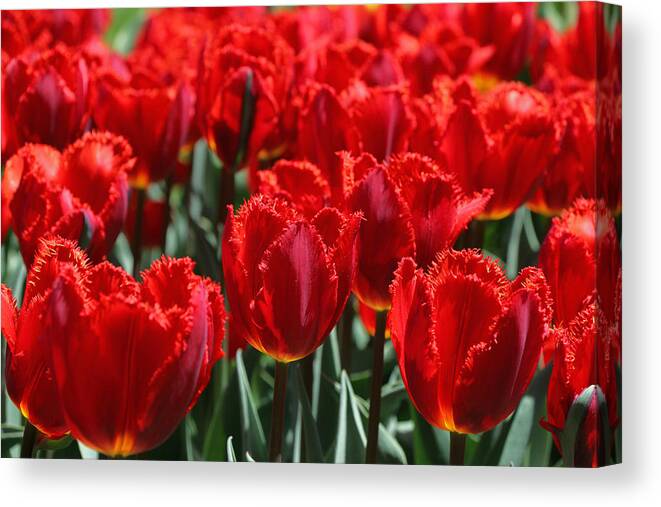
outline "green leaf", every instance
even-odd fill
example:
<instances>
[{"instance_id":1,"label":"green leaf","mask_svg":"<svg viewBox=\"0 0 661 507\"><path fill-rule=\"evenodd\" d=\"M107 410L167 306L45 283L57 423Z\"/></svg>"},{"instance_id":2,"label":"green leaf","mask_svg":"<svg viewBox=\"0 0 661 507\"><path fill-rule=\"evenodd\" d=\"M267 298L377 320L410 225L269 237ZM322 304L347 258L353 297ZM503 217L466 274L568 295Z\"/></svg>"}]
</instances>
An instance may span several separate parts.
<instances>
[{"instance_id":1,"label":"green leaf","mask_svg":"<svg viewBox=\"0 0 661 507\"><path fill-rule=\"evenodd\" d=\"M299 401L301 411L303 436L305 443L305 454L306 462L311 463L324 463L323 453L315 419L312 413L311 407L304 385L299 365L295 365L293 378Z\"/></svg>"},{"instance_id":2,"label":"green leaf","mask_svg":"<svg viewBox=\"0 0 661 507\"><path fill-rule=\"evenodd\" d=\"M441 430L430 425L416 410L412 404L410 406L410 414L411 418L414 423L413 436L413 454L414 464L421 465L445 465L449 464L449 458L450 436L449 432Z\"/></svg>"},{"instance_id":3,"label":"green leaf","mask_svg":"<svg viewBox=\"0 0 661 507\"><path fill-rule=\"evenodd\" d=\"M546 395L552 369L552 365L548 365L544 368L536 373L527 392L533 397L535 405L533 420L533 427L531 431L529 450L527 461L524 461L524 466L549 466L550 457L553 446L552 434L542 427L538 422L546 415Z\"/></svg>"},{"instance_id":4,"label":"green leaf","mask_svg":"<svg viewBox=\"0 0 661 507\"><path fill-rule=\"evenodd\" d=\"M128 54L133 48L138 33L144 21L146 12L144 8L118 8L112 10L112 18L110 27L106 32L104 38L107 44L116 51L123 54Z\"/></svg>"},{"instance_id":5,"label":"green leaf","mask_svg":"<svg viewBox=\"0 0 661 507\"><path fill-rule=\"evenodd\" d=\"M340 384L340 395L337 432L335 445L334 460L335 463L363 463L365 458L366 438L361 416L349 378L345 371L342 370Z\"/></svg>"},{"instance_id":6,"label":"green leaf","mask_svg":"<svg viewBox=\"0 0 661 507\"><path fill-rule=\"evenodd\" d=\"M207 276L215 280L220 280L221 266L218 257L217 249L212 244L207 234L195 220L191 220L190 225L194 235L196 250L198 253L197 259L199 269L202 275Z\"/></svg>"},{"instance_id":7,"label":"green leaf","mask_svg":"<svg viewBox=\"0 0 661 507\"><path fill-rule=\"evenodd\" d=\"M519 268L519 253L521 233L522 233L526 208L522 206L518 208L515 213L507 248L506 265L506 271L508 278L513 279L517 275Z\"/></svg>"},{"instance_id":8,"label":"green leaf","mask_svg":"<svg viewBox=\"0 0 661 507\"><path fill-rule=\"evenodd\" d=\"M226 446L227 450L227 461L230 462L237 462L236 454L235 453L232 442L233 438L232 436L229 436L227 440Z\"/></svg>"},{"instance_id":9,"label":"green leaf","mask_svg":"<svg viewBox=\"0 0 661 507\"><path fill-rule=\"evenodd\" d=\"M236 366L239 382L240 404L240 415L242 431L242 454L249 453L259 460L265 460L267 455L266 441L255 403L252 397L250 386L243 361L243 353L240 349L236 355Z\"/></svg>"},{"instance_id":10,"label":"green leaf","mask_svg":"<svg viewBox=\"0 0 661 507\"><path fill-rule=\"evenodd\" d=\"M385 427L382 423L379 423L378 444L378 454L380 458L380 462L386 463L403 464L407 464L406 454L397 440ZM358 403L358 407L365 425L368 425L369 412L367 408L367 402Z\"/></svg>"},{"instance_id":11,"label":"green leaf","mask_svg":"<svg viewBox=\"0 0 661 507\"><path fill-rule=\"evenodd\" d=\"M512 421L498 465L515 466L522 466L523 460L534 421L533 419L535 406L533 396L525 395L522 399Z\"/></svg>"}]
</instances>

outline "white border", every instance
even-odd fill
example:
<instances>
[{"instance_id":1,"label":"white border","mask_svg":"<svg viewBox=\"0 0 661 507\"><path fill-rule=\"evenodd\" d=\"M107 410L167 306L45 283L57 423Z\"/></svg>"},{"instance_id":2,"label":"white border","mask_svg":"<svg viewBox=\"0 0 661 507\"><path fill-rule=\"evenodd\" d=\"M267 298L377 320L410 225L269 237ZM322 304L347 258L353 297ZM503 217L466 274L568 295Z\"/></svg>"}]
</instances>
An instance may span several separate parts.
<instances>
[{"instance_id":1,"label":"white border","mask_svg":"<svg viewBox=\"0 0 661 507\"><path fill-rule=\"evenodd\" d=\"M399 505L471 505L505 506L650 505L661 498L661 388L661 336L659 320L661 309L661 156L661 74L659 67L661 44L661 2L622 0L624 8L624 239L624 465L595 471L590 470L368 466L223 464L219 463L36 461L0 460L0 498L3 505L116 505L120 503L194 506L202 502L206 505ZM1 8L174 6L183 4L183 0L85 1L0 1ZM233 2L196 0L195 5L323 3L311 1ZM327 3L357 3L332 1Z\"/></svg>"}]
</instances>

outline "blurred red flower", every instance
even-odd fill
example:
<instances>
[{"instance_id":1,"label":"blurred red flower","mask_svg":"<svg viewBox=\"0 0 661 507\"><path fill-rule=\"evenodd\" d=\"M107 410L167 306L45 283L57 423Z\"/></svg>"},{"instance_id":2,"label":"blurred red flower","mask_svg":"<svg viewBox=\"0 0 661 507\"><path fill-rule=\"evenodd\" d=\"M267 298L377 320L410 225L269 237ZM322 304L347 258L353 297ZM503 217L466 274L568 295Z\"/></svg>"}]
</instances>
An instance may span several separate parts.
<instances>
[{"instance_id":1,"label":"blurred red flower","mask_svg":"<svg viewBox=\"0 0 661 507\"><path fill-rule=\"evenodd\" d=\"M4 10L2 17L2 49L3 57L14 57L27 52L44 50L58 43L74 46L79 45L102 34L110 22L110 9L48 9L46 10Z\"/></svg>"},{"instance_id":2,"label":"blurred red flower","mask_svg":"<svg viewBox=\"0 0 661 507\"><path fill-rule=\"evenodd\" d=\"M551 105L543 94L520 83L501 83L483 97L478 97L468 82L461 80L452 91L454 106L449 115L440 145L440 150L445 159L447 166L456 176L461 186L467 191L475 191L485 188L493 188L494 195L479 218L486 219L499 219L508 216L528 199L545 174L551 156L556 152L560 134L557 123L551 112Z\"/></svg>"},{"instance_id":3,"label":"blurred red flower","mask_svg":"<svg viewBox=\"0 0 661 507\"><path fill-rule=\"evenodd\" d=\"M597 144L596 133L597 124L595 106L596 99L594 87L587 86L580 90L568 93L556 92L553 97L555 114L559 117L561 135L558 152L551 158L547 171L541 184L533 196L528 202L528 207L535 212L547 215L557 215L567 208L579 197L595 197Z\"/></svg>"},{"instance_id":4,"label":"blurred red flower","mask_svg":"<svg viewBox=\"0 0 661 507\"><path fill-rule=\"evenodd\" d=\"M310 220L323 208L330 205L331 199L331 192L330 187L319 168L310 162L297 160L293 161L287 160L280 160L270 169L257 172L258 184L257 192L282 199L295 206L298 211Z\"/></svg>"},{"instance_id":5,"label":"blurred red flower","mask_svg":"<svg viewBox=\"0 0 661 507\"><path fill-rule=\"evenodd\" d=\"M292 79L293 54L286 42L275 33L264 28L236 24L223 27L207 44L203 52L198 78L197 99L197 117L200 131L226 168L240 169L235 164L255 160L261 149L277 148L268 142L279 126L281 112L288 95ZM249 104L252 111L251 125L244 125L246 140L245 153L239 154L242 131L242 114ZM236 159L241 154L243 160Z\"/></svg>"},{"instance_id":6,"label":"blurred red flower","mask_svg":"<svg viewBox=\"0 0 661 507\"><path fill-rule=\"evenodd\" d=\"M149 183L160 181L174 172L179 151L187 141L194 111L194 95L190 85L182 81L171 84L164 83L161 76L137 64L127 62L121 66L105 67L98 69L95 106L93 114L95 123L98 127L124 136L130 143L138 160L130 174L131 185L138 188L145 188Z\"/></svg>"},{"instance_id":7,"label":"blurred red flower","mask_svg":"<svg viewBox=\"0 0 661 507\"><path fill-rule=\"evenodd\" d=\"M595 385L600 387L606 399L608 410L608 423L613 430L618 423L617 408L618 403L615 364L612 356L611 331L601 325L603 318L595 302L586 305L566 327L556 329L556 347L553 357L553 366L547 394L547 418L541 425L551 432L559 451L563 452L560 439L566 423L568 413L575 399L589 386ZM598 410L596 399L592 399L585 417L580 425L574 448L574 466L587 467L605 466L608 449L604 447L603 428Z\"/></svg>"},{"instance_id":8,"label":"blurred red flower","mask_svg":"<svg viewBox=\"0 0 661 507\"><path fill-rule=\"evenodd\" d=\"M3 64L2 109L2 156L4 161L25 143L33 143L48 144L58 149L62 149L79 137L89 126L90 93L90 79L86 62L78 51L59 45L54 49L15 58Z\"/></svg>"},{"instance_id":9,"label":"blurred red flower","mask_svg":"<svg viewBox=\"0 0 661 507\"><path fill-rule=\"evenodd\" d=\"M89 244L85 246L92 260L99 261L109 252L124 223L128 202L127 174L134 162L130 147L124 139L109 133L92 132L85 135L61 153L46 145L26 145L7 162L3 184L21 179L9 204L12 228L19 241L21 252L26 265L31 266L40 239L48 234L57 235Z\"/></svg>"},{"instance_id":10,"label":"blurred red flower","mask_svg":"<svg viewBox=\"0 0 661 507\"><path fill-rule=\"evenodd\" d=\"M297 145L297 152L300 157L317 165L328 183L334 203L338 204L342 201L343 189L342 162L337 154L342 151L359 152L361 144L360 134L353 122L349 112L342 103L333 89L326 85L312 85L307 91L304 104L298 120Z\"/></svg>"},{"instance_id":11,"label":"blurred red flower","mask_svg":"<svg viewBox=\"0 0 661 507\"><path fill-rule=\"evenodd\" d=\"M410 257L400 261L392 286L392 308L389 319L392 339L403 380L414 405L428 422L441 429L462 433L480 433L492 428L512 413L526 390L536 370L541 348L550 320L548 309L548 289L541 270L526 267L513 282L508 281L501 267L490 259L484 258L478 250L447 251L441 255L425 274Z\"/></svg>"},{"instance_id":12,"label":"blurred red flower","mask_svg":"<svg viewBox=\"0 0 661 507\"><path fill-rule=\"evenodd\" d=\"M138 283L123 270L105 262L88 269L81 277L71 270L63 269L57 275L47 302L48 336L52 351L52 363L64 415L73 437L88 446L110 456L124 456L147 451L159 445L171 434L194 404L209 380L212 367L224 353L221 348L225 321L223 297L218 285L193 273L194 262L187 258L171 259L163 257L142 273L142 284Z\"/></svg>"},{"instance_id":13,"label":"blurred red flower","mask_svg":"<svg viewBox=\"0 0 661 507\"><path fill-rule=\"evenodd\" d=\"M465 4L463 9L459 15L463 29L467 35L474 38L482 45L490 45L493 49L493 54L485 66L485 70L503 79L515 79L524 68L534 36L537 4L530 2L496 2L492 3L473 3Z\"/></svg>"},{"instance_id":14,"label":"blurred red flower","mask_svg":"<svg viewBox=\"0 0 661 507\"><path fill-rule=\"evenodd\" d=\"M10 290L3 283L2 288L2 332L7 342L6 366L4 373L8 395L24 416L41 432L48 438L57 439L66 434L69 430L62 411L55 381L46 334L48 323L46 317L47 306L52 284L59 271L66 265L79 272L86 270L89 263L84 253L76 247L75 242L58 238L49 238L41 241L33 264L28 274L21 309L17 312L16 303Z\"/></svg>"},{"instance_id":15,"label":"blurred red flower","mask_svg":"<svg viewBox=\"0 0 661 507\"><path fill-rule=\"evenodd\" d=\"M620 323L619 304L621 285L618 281L621 271L621 256L617 234L613 217L601 201L579 199L559 217L555 217L539 252L539 265L547 278L554 302L554 325L559 326L567 326L581 311L596 291L596 303L607 322L615 324ZM551 341L545 347L545 361L549 359L555 346L555 342ZM617 355L619 353L621 336L617 336L612 340Z\"/></svg>"},{"instance_id":16,"label":"blurred red flower","mask_svg":"<svg viewBox=\"0 0 661 507\"><path fill-rule=\"evenodd\" d=\"M281 362L291 362L309 355L320 345L338 321L349 295L356 265L355 245L360 219L358 214L344 214L334 208L324 208L311 219L306 219L284 201L257 194L243 205L235 217L231 205L222 238L223 252L222 261L231 313L231 330L262 352Z\"/></svg>"},{"instance_id":17,"label":"blurred red flower","mask_svg":"<svg viewBox=\"0 0 661 507\"><path fill-rule=\"evenodd\" d=\"M363 154L358 160L345 155L345 177L347 181L347 208L354 212L361 212L365 219L361 226L358 238L358 266L353 289L359 300L375 310L384 310L390 308L390 295L387 291L400 258L414 255L419 264L425 267L431 264L438 252L453 245L460 232L467 226L471 219L483 210L491 193L489 189L467 195L462 191L451 174L443 170L430 159L416 154L393 155L385 165L380 165L368 154Z\"/></svg>"},{"instance_id":18,"label":"blurred red flower","mask_svg":"<svg viewBox=\"0 0 661 507\"><path fill-rule=\"evenodd\" d=\"M404 71L410 83L412 94L416 96L420 96L431 92L434 78L440 75L456 78L466 74L471 75L481 70L491 58L495 49L489 45L482 45L464 33L459 26L453 23L435 23L427 26L420 36L408 38L399 44L398 55L401 60Z\"/></svg>"}]
</instances>

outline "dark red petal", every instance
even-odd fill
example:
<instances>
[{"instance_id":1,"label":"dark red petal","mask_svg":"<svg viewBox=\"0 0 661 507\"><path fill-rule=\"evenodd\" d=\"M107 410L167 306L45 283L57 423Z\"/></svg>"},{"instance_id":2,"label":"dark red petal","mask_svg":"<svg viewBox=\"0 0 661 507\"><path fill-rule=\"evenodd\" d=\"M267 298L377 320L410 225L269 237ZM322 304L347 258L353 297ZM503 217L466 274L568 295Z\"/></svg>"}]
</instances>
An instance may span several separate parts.
<instances>
[{"instance_id":1,"label":"dark red petal","mask_svg":"<svg viewBox=\"0 0 661 507\"><path fill-rule=\"evenodd\" d=\"M392 281L394 272L400 259L415 254L415 238L409 209L383 168L378 167L366 175L354 188L348 200L348 207L355 212L362 212L364 219L360 227L358 243L359 254L358 267L354 287L354 291L360 300L372 308L379 310L387 309L390 305L388 287Z\"/></svg>"},{"instance_id":2,"label":"dark red petal","mask_svg":"<svg viewBox=\"0 0 661 507\"><path fill-rule=\"evenodd\" d=\"M336 311L338 283L337 274L326 253L322 240L310 225L303 221L291 225L273 244L266 253L259 267L263 278L263 287L256 296L254 306L255 318L262 334L259 341L250 341L252 345L280 361L293 361L306 356L315 350L325 338L325 334Z\"/></svg>"},{"instance_id":3,"label":"dark red petal","mask_svg":"<svg viewBox=\"0 0 661 507\"><path fill-rule=\"evenodd\" d=\"M444 367L440 360L437 342L434 332L435 322L432 300L432 290L423 274L422 270L417 269L413 258L406 257L400 262L390 289L392 296L392 306L389 316L389 324L392 341L398 360L401 374L410 397L419 412L431 423L443 427L444 415L439 404L438 387L439 368Z\"/></svg>"},{"instance_id":4,"label":"dark red petal","mask_svg":"<svg viewBox=\"0 0 661 507\"><path fill-rule=\"evenodd\" d=\"M448 169L456 176L459 183L465 192L476 192L486 187L478 187L476 180L490 149L490 141L474 106L467 101L462 101L457 104L456 109L447 122L447 126L442 138L440 149L444 156Z\"/></svg>"},{"instance_id":5,"label":"dark red petal","mask_svg":"<svg viewBox=\"0 0 661 507\"><path fill-rule=\"evenodd\" d=\"M258 192L287 200L297 208L305 217L311 218L330 201L331 193L330 187L318 168L312 163L301 161L279 160L272 169L256 172L259 181Z\"/></svg>"},{"instance_id":6,"label":"dark red petal","mask_svg":"<svg viewBox=\"0 0 661 507\"><path fill-rule=\"evenodd\" d=\"M545 333L545 322L544 309L534 288L524 288L515 292L508 303L509 307L499 322L494 338L485 340L470 347L466 352L459 370L454 393L454 421L464 432L477 433L490 429L504 419L515 409L528 386L536 370Z\"/></svg>"},{"instance_id":7,"label":"dark red petal","mask_svg":"<svg viewBox=\"0 0 661 507\"><path fill-rule=\"evenodd\" d=\"M377 89L370 90L367 96L362 100L352 104L352 117L361 136L363 150L370 153L379 161L387 160L393 154L405 151L408 145L409 137L414 127L414 117L410 112L403 92L395 88Z\"/></svg>"},{"instance_id":8,"label":"dark red petal","mask_svg":"<svg viewBox=\"0 0 661 507\"><path fill-rule=\"evenodd\" d=\"M346 110L341 104L333 90L326 86L320 86L311 90L308 102L299 117L298 130L298 140L297 144L300 156L312 162L317 165L328 182L332 196L336 203L342 198L344 187L340 160L337 153L341 151L348 151L355 152L359 151L360 142L358 133Z\"/></svg>"}]
</instances>

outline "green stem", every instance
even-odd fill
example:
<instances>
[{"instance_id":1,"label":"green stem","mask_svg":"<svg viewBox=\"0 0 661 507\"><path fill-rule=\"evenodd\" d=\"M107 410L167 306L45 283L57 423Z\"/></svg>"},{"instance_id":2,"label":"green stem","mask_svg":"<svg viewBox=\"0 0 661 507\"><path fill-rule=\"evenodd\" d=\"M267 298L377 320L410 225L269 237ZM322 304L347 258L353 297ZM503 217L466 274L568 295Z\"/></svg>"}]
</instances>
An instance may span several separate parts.
<instances>
[{"instance_id":1,"label":"green stem","mask_svg":"<svg viewBox=\"0 0 661 507\"><path fill-rule=\"evenodd\" d=\"M369 409L368 428L366 455L366 464L375 464L376 462L378 443L378 432L380 420L381 396L381 390L383 379L383 364L384 360L383 356L387 315L387 311L381 311L376 313L376 319L375 334L373 338L373 360L370 405Z\"/></svg>"},{"instance_id":2,"label":"green stem","mask_svg":"<svg viewBox=\"0 0 661 507\"><path fill-rule=\"evenodd\" d=\"M219 216L220 223L224 224L227 216L227 206L232 203L233 205L235 193L235 169L232 167L226 167L224 165L221 171L220 207Z\"/></svg>"},{"instance_id":3,"label":"green stem","mask_svg":"<svg viewBox=\"0 0 661 507\"><path fill-rule=\"evenodd\" d=\"M466 434L451 432L450 435L450 465L457 466L463 466L465 457Z\"/></svg>"},{"instance_id":4,"label":"green stem","mask_svg":"<svg viewBox=\"0 0 661 507\"><path fill-rule=\"evenodd\" d=\"M131 244L131 249L133 256L133 267L132 271L133 277L137 279L140 271L142 252L142 247L143 217L146 194L145 189L136 189L137 195L137 200L136 204L135 217L133 236Z\"/></svg>"},{"instance_id":5,"label":"green stem","mask_svg":"<svg viewBox=\"0 0 661 507\"><path fill-rule=\"evenodd\" d=\"M23 434L20 455L21 458L34 458L35 446L36 442L39 431L28 421L26 421Z\"/></svg>"},{"instance_id":6,"label":"green stem","mask_svg":"<svg viewBox=\"0 0 661 507\"><path fill-rule=\"evenodd\" d=\"M340 330L341 328L341 363L342 367L349 375L351 372L351 355L353 340L352 332L354 313L354 309L350 295L342 315Z\"/></svg>"},{"instance_id":7,"label":"green stem","mask_svg":"<svg viewBox=\"0 0 661 507\"><path fill-rule=\"evenodd\" d=\"M269 462L280 462L282 459L282 445L284 426L285 404L287 382L288 364L277 361L275 367L275 378L270 435L269 458Z\"/></svg>"}]
</instances>

